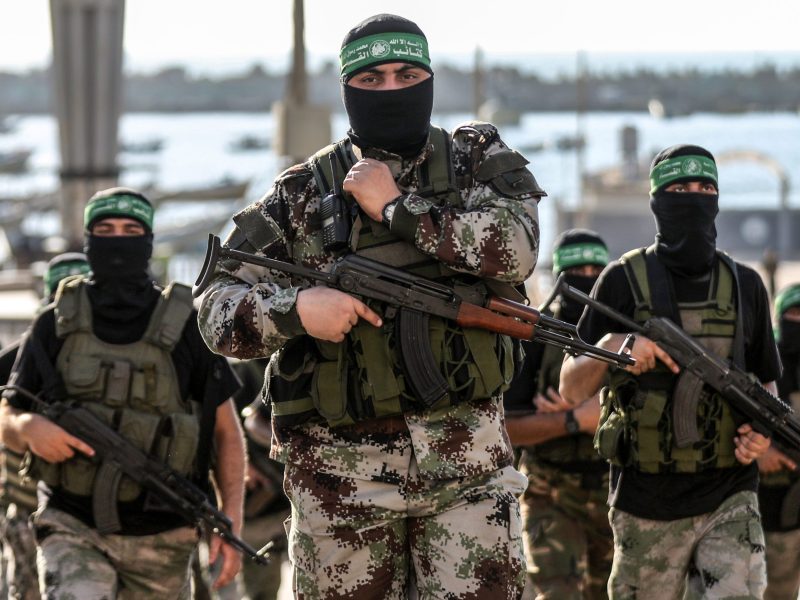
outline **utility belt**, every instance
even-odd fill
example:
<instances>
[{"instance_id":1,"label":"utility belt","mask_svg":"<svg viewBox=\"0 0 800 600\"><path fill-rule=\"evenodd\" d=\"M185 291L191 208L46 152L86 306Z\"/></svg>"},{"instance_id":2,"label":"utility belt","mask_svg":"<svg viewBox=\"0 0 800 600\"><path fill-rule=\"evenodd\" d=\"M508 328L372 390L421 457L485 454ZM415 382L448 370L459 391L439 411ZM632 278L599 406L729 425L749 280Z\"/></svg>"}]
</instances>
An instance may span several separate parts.
<instances>
[{"instance_id":1,"label":"utility belt","mask_svg":"<svg viewBox=\"0 0 800 600\"><path fill-rule=\"evenodd\" d=\"M407 382L408 376L400 356L396 323L391 309L383 310L374 303L370 306L383 315L384 324L378 328L362 322L355 326L342 343L323 342L306 336L292 339L273 355L267 368L265 397L271 400L273 418L278 427L299 425L311 420L324 420L332 428L429 409L433 410L465 402L494 397L507 387L513 375L513 350L509 337L478 329L462 328L447 320L430 316L428 331L434 364L427 366L437 369L447 381L448 392L429 407L415 398Z\"/></svg>"},{"instance_id":2,"label":"utility belt","mask_svg":"<svg viewBox=\"0 0 800 600\"><path fill-rule=\"evenodd\" d=\"M199 422L196 416L178 413L162 416L127 408L115 409L93 402L84 402L84 406L142 451L160 460L182 475L190 475L194 473L199 440ZM92 496L95 487L100 481L97 475L100 466L95 460L77 452L74 457L61 463L50 463L34 456L28 452L19 473L36 480L43 480L50 488L56 488L81 497ZM123 474L119 489L117 502L130 502L136 500L143 491L141 486Z\"/></svg>"}]
</instances>

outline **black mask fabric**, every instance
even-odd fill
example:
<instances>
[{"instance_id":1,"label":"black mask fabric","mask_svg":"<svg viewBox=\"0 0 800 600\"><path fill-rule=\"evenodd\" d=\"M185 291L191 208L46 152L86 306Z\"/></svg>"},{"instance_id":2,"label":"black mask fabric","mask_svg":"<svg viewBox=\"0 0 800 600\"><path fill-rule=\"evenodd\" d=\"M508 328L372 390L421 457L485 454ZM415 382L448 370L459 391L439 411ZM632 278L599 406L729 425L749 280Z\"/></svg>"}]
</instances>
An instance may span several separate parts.
<instances>
[{"instance_id":1,"label":"black mask fabric","mask_svg":"<svg viewBox=\"0 0 800 600\"><path fill-rule=\"evenodd\" d=\"M779 320L780 342L778 344L782 354L800 354L800 322L796 321L791 321L783 317Z\"/></svg>"},{"instance_id":2,"label":"black mask fabric","mask_svg":"<svg viewBox=\"0 0 800 600\"><path fill-rule=\"evenodd\" d=\"M577 324L584 310L584 304L561 296L558 317L562 320L572 324ZM564 273L564 280L568 285L579 290L588 295L591 291L598 277Z\"/></svg>"},{"instance_id":3,"label":"black mask fabric","mask_svg":"<svg viewBox=\"0 0 800 600\"><path fill-rule=\"evenodd\" d=\"M351 128L348 134L352 142L360 148L377 148L398 154L405 158L412 158L421 151L427 140L433 104L433 75L431 77L413 86L396 90L382 91L364 90L345 84L342 91L344 105L349 118Z\"/></svg>"},{"instance_id":4,"label":"black mask fabric","mask_svg":"<svg viewBox=\"0 0 800 600\"><path fill-rule=\"evenodd\" d=\"M131 343L140 339L148 323L152 310L160 293L149 275L148 268L153 246L152 233L140 236L87 236L85 250L93 275L87 290L92 307L93 326L95 334L108 343Z\"/></svg>"},{"instance_id":5,"label":"black mask fabric","mask_svg":"<svg viewBox=\"0 0 800 600\"><path fill-rule=\"evenodd\" d=\"M657 225L656 246L656 255L673 272L688 277L695 277L708 272L714 263L717 233L714 221L718 212L718 195L659 191L651 197L650 204Z\"/></svg>"}]
</instances>

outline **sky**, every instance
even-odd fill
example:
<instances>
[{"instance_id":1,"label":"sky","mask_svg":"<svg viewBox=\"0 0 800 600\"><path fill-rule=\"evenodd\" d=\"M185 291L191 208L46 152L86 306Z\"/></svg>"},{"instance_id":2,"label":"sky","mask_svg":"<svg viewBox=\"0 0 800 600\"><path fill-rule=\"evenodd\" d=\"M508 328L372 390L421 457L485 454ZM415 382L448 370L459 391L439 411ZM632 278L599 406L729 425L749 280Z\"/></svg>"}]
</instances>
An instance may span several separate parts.
<instances>
[{"instance_id":1,"label":"sky","mask_svg":"<svg viewBox=\"0 0 800 600\"><path fill-rule=\"evenodd\" d=\"M490 63L506 57L571 53L581 50L591 53L679 53L741 52L768 58L772 53L791 52L800 58L800 42L796 32L800 8L798 0L770 0L761 3L690 0L671 0L661 3L638 0L559 0L393 0L350 0L344 4L327 0L305 0L306 40L310 63L335 58L346 30L362 19L380 12L398 13L419 23L428 38L435 65L436 57L470 57L479 44ZM151 71L168 64L186 64L198 71L216 72L241 70L256 61L282 69L290 53L292 0L126 0L125 63L128 70ZM51 52L49 0L0 0L0 70L22 70L47 66Z\"/></svg>"}]
</instances>

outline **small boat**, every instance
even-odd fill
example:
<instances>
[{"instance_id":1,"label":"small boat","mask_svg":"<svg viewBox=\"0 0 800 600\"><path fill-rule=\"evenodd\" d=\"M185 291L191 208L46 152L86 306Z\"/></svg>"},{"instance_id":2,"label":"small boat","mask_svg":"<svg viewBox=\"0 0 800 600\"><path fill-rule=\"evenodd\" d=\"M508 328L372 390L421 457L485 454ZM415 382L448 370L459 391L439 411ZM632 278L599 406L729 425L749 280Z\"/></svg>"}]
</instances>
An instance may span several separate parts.
<instances>
[{"instance_id":1,"label":"small boat","mask_svg":"<svg viewBox=\"0 0 800 600\"><path fill-rule=\"evenodd\" d=\"M269 148L271 144L270 139L266 137L261 137L253 135L245 135L233 141L228 146L230 151L235 152L261 150Z\"/></svg>"},{"instance_id":2,"label":"small boat","mask_svg":"<svg viewBox=\"0 0 800 600\"><path fill-rule=\"evenodd\" d=\"M148 140L136 141L121 141L119 148L121 152L138 154L153 153L161 151L164 145L164 140L160 138L153 138Z\"/></svg>"},{"instance_id":3,"label":"small boat","mask_svg":"<svg viewBox=\"0 0 800 600\"><path fill-rule=\"evenodd\" d=\"M28 161L34 150L24 149L19 149L6 152L0 152L0 173L13 174L25 173L28 169Z\"/></svg>"}]
</instances>

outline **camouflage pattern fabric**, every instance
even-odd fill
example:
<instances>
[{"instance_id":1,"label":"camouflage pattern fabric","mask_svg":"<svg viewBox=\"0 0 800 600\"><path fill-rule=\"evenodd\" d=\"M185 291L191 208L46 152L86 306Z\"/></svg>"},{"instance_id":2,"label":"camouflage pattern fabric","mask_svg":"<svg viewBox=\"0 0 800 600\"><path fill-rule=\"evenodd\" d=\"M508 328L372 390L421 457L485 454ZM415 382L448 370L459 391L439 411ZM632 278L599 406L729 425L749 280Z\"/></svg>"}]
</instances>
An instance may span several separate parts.
<instances>
[{"instance_id":1,"label":"camouflage pattern fabric","mask_svg":"<svg viewBox=\"0 0 800 600\"><path fill-rule=\"evenodd\" d=\"M419 218L412 242L418 249L458 271L517 284L528 278L535 265L539 246L538 197L529 195L513 198L500 195L490 183L477 181L475 176L482 162L507 148L494 126L486 123L473 123L455 130L452 146L452 157L464 210L457 211L412 194L419 186L416 167L430 155L432 148L429 144L416 159L400 161L398 156L378 151L369 157L384 161L390 169L402 193L409 193L402 203L409 213ZM291 337L304 333L296 314L295 301L299 289L311 285L308 281L264 268L236 263L221 269L203 296L198 318L202 335L211 349L225 355L244 359L269 356ZM264 250L269 257L328 271L336 258L322 249L322 232L309 224L319 218L320 196L309 163L293 166L280 175L266 197L255 205L280 238Z\"/></svg>"},{"instance_id":2,"label":"camouflage pattern fabric","mask_svg":"<svg viewBox=\"0 0 800 600\"><path fill-rule=\"evenodd\" d=\"M292 503L289 555L293 568L293 581L296 597L305 599L362 598L405 599L412 570L420 598L495 600L520 598L524 584L523 556L517 496L524 487L524 479L512 466L465 480L422 480L412 455L407 468L391 483L321 473L313 469L287 464L285 488Z\"/></svg>"},{"instance_id":3,"label":"camouflage pattern fabric","mask_svg":"<svg viewBox=\"0 0 800 600\"><path fill-rule=\"evenodd\" d=\"M34 514L33 524L38 548L39 585L43 597L61 600L97 599L140 600L191 599L190 563L198 542L198 534L195 528L186 527L148 536L101 535L67 513L51 508L45 508Z\"/></svg>"},{"instance_id":4,"label":"camouflage pattern fabric","mask_svg":"<svg viewBox=\"0 0 800 600\"><path fill-rule=\"evenodd\" d=\"M529 484L521 500L523 531L528 574L537 594L536 599L571 600L607 598L606 588L613 557L613 536L609 525L607 504L608 474L604 474L588 485L586 476L546 467L538 463L524 461L524 455L520 470L527 475Z\"/></svg>"},{"instance_id":5,"label":"camouflage pattern fabric","mask_svg":"<svg viewBox=\"0 0 800 600\"><path fill-rule=\"evenodd\" d=\"M797 600L800 589L800 529L787 532L766 532L766 548L767 586L764 596L764 600Z\"/></svg>"},{"instance_id":6,"label":"camouflage pattern fabric","mask_svg":"<svg viewBox=\"0 0 800 600\"><path fill-rule=\"evenodd\" d=\"M274 429L271 457L287 464L287 483L294 508L289 549L302 597L340 597L365 587L375 596L402 597L412 555L422 597L445 592L455 597L516 598L524 576L516 495L524 489L523 477L510 468L512 455L499 399L487 399L334 429L318 423ZM489 158L508 149L493 126L486 123L471 123L454 130L451 153L462 208L456 209L413 194L421 188L416 169L432 154L430 143L416 158L408 160L378 150L364 155L385 162L403 194L403 208L418 220L409 244L458 272L515 284L529 277L536 263L539 241L538 194L503 195L494 182L478 180L479 167ZM305 334L296 310L297 292L312 282L268 269L228 261L218 272L203 296L198 317L201 332L208 346L218 353L244 359L269 356L290 339ZM308 162L283 172L265 198L251 207L261 214L276 240L259 251L268 257L329 271L337 257L323 250L321 228L311 226L318 221L321 196ZM411 506L401 493L414 492L421 506ZM339 529L346 540L332 544L331 528ZM362 543L374 533L375 544ZM454 552L450 561L440 552Z\"/></svg>"},{"instance_id":7,"label":"camouflage pattern fabric","mask_svg":"<svg viewBox=\"0 0 800 600\"><path fill-rule=\"evenodd\" d=\"M32 529L29 523L29 514L27 510L20 508L16 504L11 504L6 511L5 521L2 528L3 571L1 575L7 587L7 596L2 596L14 600L39 600L40 596L36 566L36 546Z\"/></svg>"},{"instance_id":8,"label":"camouflage pattern fabric","mask_svg":"<svg viewBox=\"0 0 800 600\"><path fill-rule=\"evenodd\" d=\"M614 561L608 586L609 596L615 600L632 599L660 600L675 599L761 599L766 586L765 541L761 525L756 494L752 492L738 492L727 499L714 512L696 517L666 521L642 519L612 508L609 517L614 534Z\"/></svg>"}]
</instances>

